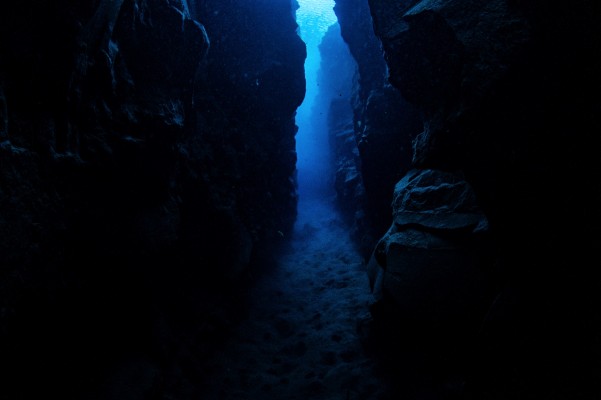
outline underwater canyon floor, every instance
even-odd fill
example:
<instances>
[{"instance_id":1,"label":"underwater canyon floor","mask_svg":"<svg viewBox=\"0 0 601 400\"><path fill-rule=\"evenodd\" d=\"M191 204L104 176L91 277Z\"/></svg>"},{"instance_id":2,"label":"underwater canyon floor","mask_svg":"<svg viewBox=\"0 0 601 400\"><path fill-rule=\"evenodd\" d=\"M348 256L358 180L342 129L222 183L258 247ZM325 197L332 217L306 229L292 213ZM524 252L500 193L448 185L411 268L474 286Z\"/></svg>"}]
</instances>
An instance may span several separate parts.
<instances>
[{"instance_id":1,"label":"underwater canyon floor","mask_svg":"<svg viewBox=\"0 0 601 400\"><path fill-rule=\"evenodd\" d=\"M248 314L237 326L222 350L217 352L207 365L207 375L203 377L205 393L203 400L264 399L292 400L297 399L387 399L387 388L381 378L376 361L371 357L362 344L358 327L362 321L369 319L369 305L373 301L363 260L351 243L349 231L334 208L333 200L317 198L300 201L298 219L291 243L279 260L277 267L262 276L251 290Z\"/></svg>"}]
</instances>

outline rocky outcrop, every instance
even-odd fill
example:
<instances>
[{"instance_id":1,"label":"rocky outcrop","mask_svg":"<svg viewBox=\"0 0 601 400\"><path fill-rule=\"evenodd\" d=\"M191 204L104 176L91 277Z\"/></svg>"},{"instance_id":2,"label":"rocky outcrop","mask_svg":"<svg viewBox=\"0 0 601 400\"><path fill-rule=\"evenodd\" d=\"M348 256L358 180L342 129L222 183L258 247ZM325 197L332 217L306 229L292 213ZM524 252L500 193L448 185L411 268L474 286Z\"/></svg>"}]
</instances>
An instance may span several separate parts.
<instances>
[{"instance_id":1,"label":"rocky outcrop","mask_svg":"<svg viewBox=\"0 0 601 400\"><path fill-rule=\"evenodd\" d=\"M197 190L208 182L211 203L234 219L234 224L242 227L242 235L253 241L258 251L289 234L295 221L297 200L295 172L296 165L295 136L297 128L294 121L296 109L303 100L305 89L304 71L305 45L297 35L291 1L264 1L240 5L235 1L207 1L191 5L191 13L203 22L211 39L211 49L197 77L194 96L195 112L193 119L197 130L203 132L201 141L192 137L190 162L203 172L203 176L190 177L189 188ZM230 250L224 254L235 254L239 240L234 238ZM201 216L194 225L201 227L205 218ZM217 154L205 151L213 148Z\"/></svg>"},{"instance_id":2,"label":"rocky outcrop","mask_svg":"<svg viewBox=\"0 0 601 400\"><path fill-rule=\"evenodd\" d=\"M460 174L433 170L411 170L396 184L392 206L394 223L375 248L374 256L381 268L372 271L371 282L375 292L390 299L398 305L401 316L415 324L428 325L440 329L442 339L448 340L451 333L457 334L468 327L474 328L482 319L493 294L492 283L491 255L487 251L488 220L478 206L473 190Z\"/></svg>"},{"instance_id":3,"label":"rocky outcrop","mask_svg":"<svg viewBox=\"0 0 601 400\"><path fill-rule=\"evenodd\" d=\"M594 94L601 88L598 76L601 33L595 21L600 13L599 5L580 0L568 7L543 2L487 1L407 1L369 0L376 33L381 40L389 70L389 81L424 115L424 130L414 141L413 166L422 169L461 171L472 188L489 223L494 264L503 278L496 281L498 296L483 319L478 338L464 348L462 357L471 352L465 395L471 398L532 398L557 396L562 399L599 396L592 377L591 354L599 355L597 341L601 331L600 316L588 304L598 302L599 286L592 281L593 271L584 259L593 256L599 239L597 204L601 198L598 187L574 183L599 181L599 161L591 154L592 132L599 130L599 119L593 116L600 106ZM573 190L559 190L567 182L573 182ZM417 274L422 265L418 261L413 272ZM549 385L550 381L558 382L560 389ZM398 300L407 306L407 298Z\"/></svg>"},{"instance_id":4,"label":"rocky outcrop","mask_svg":"<svg viewBox=\"0 0 601 400\"><path fill-rule=\"evenodd\" d=\"M195 359L201 359L212 343L221 340L233 315L230 306L241 293L240 286L261 249L276 245L293 226L296 203L295 185L294 112L304 96L304 46L297 34L290 0L259 2L245 8L233 2L188 2L184 0L124 0L75 3L62 1L1 4L0 9L0 350L3 383L1 398L32 398L61 392L69 398L146 396L187 397L194 392ZM144 380L135 393L120 383L134 376Z\"/></svg>"},{"instance_id":5,"label":"rocky outcrop","mask_svg":"<svg viewBox=\"0 0 601 400\"><path fill-rule=\"evenodd\" d=\"M416 111L386 80L386 66L379 42L374 33L369 9L366 1L358 0L337 0L334 9L340 23L342 36L357 64L358 72L352 97L354 138L359 154L359 162L353 167L360 172L364 195L359 212L355 213L354 220L357 229L354 235L364 256L368 257L378 237L386 231L389 221L388 209L395 184L411 166L412 152L411 141L422 129L422 118ZM357 186L356 192L363 191Z\"/></svg>"},{"instance_id":6,"label":"rocky outcrop","mask_svg":"<svg viewBox=\"0 0 601 400\"><path fill-rule=\"evenodd\" d=\"M568 166L553 156L559 154L575 154L566 150L572 143L566 135L575 129L586 133L596 126L588 111L593 106L584 104L585 90L576 90L586 81L595 88L599 81L589 71L596 63L592 58L599 34L592 26L591 18L596 8L586 2L566 13L554 8L544 11L536 5L514 4L506 1L474 2L467 8L463 2L393 2L374 0L370 2L377 32L382 41L389 65L391 82L426 114L426 128L416 141L415 165L440 165L463 168L479 195L484 207L490 209L491 225L501 224L509 233L509 225L535 217L542 224L544 217L535 213L525 218L523 201L547 198L549 180L587 166L591 159L587 157ZM559 106L568 100L573 106Z\"/></svg>"},{"instance_id":7,"label":"rocky outcrop","mask_svg":"<svg viewBox=\"0 0 601 400\"><path fill-rule=\"evenodd\" d=\"M246 130L252 129L258 137L256 147L264 147L265 157L283 164L276 164L275 169L287 178L293 173L295 157L293 138L295 132L294 115L304 96L304 72L305 46L296 33L297 26L292 17L291 5L287 1L273 2L265 0L251 5L236 5L227 6L225 2L204 3L197 11L201 19L205 14L207 30L215 37L207 62L208 74L198 81L199 88L206 89L207 94L199 93L200 100L206 100L205 96L215 96L226 107L238 113L239 120L250 120L255 123L243 125ZM281 181L281 185L272 185L286 191L281 195L273 193L275 199L289 197L291 186ZM236 97L224 96L222 86L235 89ZM232 71L224 71L222 64L226 59ZM293 211L289 208L286 213L290 221L294 219ZM281 88L288 88L288 93L282 93ZM270 135L275 135L274 140L270 140Z\"/></svg>"},{"instance_id":8,"label":"rocky outcrop","mask_svg":"<svg viewBox=\"0 0 601 400\"><path fill-rule=\"evenodd\" d=\"M354 81L357 76L357 66L349 51L348 46L341 38L340 26L337 22L329 28L319 45L321 63L318 72L318 81L319 93L315 100L313 115L324 119L324 124L327 128L332 162L332 168L335 172L334 183L336 194L336 205L350 224L354 225L352 229L355 234L360 231L358 224L365 223L365 218L361 216L365 199L365 191L363 186L360 168L360 159L353 128L353 111L351 103Z\"/></svg>"}]
</instances>

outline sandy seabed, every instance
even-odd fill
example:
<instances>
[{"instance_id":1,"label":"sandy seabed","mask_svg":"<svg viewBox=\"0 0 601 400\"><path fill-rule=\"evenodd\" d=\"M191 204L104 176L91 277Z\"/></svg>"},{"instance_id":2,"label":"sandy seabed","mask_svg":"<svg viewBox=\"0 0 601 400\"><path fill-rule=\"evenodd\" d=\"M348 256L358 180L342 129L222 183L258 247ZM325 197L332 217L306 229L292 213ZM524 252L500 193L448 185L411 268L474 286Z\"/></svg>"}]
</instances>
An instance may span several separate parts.
<instances>
[{"instance_id":1,"label":"sandy seabed","mask_svg":"<svg viewBox=\"0 0 601 400\"><path fill-rule=\"evenodd\" d=\"M369 317L368 305L373 301L363 260L350 242L348 229L337 214L331 199L301 200L297 225L289 249L280 259L277 268L262 277L252 289L248 315L236 328L224 347L209 362L205 384L206 393L202 400L258 399L269 400L320 399L345 400L386 398L386 386L378 375L376 363L366 351L360 340L358 324Z\"/></svg>"}]
</instances>

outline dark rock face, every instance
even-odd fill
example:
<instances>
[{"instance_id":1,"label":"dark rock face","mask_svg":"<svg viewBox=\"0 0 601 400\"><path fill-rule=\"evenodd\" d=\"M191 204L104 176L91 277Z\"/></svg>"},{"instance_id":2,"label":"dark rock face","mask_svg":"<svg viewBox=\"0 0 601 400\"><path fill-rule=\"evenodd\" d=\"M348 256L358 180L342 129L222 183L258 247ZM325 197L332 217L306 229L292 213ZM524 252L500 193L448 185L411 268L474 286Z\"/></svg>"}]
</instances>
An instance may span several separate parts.
<instances>
[{"instance_id":1,"label":"dark rock face","mask_svg":"<svg viewBox=\"0 0 601 400\"><path fill-rule=\"evenodd\" d=\"M488 316L482 319L478 339L465 345L463 359L470 360L465 396L476 399L501 398L592 398L600 396L592 358L599 357L598 339L601 335L601 317L590 305L599 303L599 286L587 258L595 256L599 241L599 186L583 182L599 182L599 158L592 154L593 132L600 131L598 91L601 87L599 76L601 32L596 21L601 11L598 5L587 1L571 2L569 9L545 2L500 1L407 1L369 0L376 33L381 40L389 70L389 80L424 116L424 131L414 140L413 167L462 172L475 193L478 201L489 222L495 266L504 278L496 280L498 298L489 304ZM559 190L566 182L574 183L573 190ZM440 198L440 193L431 192L429 196Z\"/></svg>"},{"instance_id":2,"label":"dark rock face","mask_svg":"<svg viewBox=\"0 0 601 400\"><path fill-rule=\"evenodd\" d=\"M204 372L197 364L224 335L235 316L230 305L244 295L240 284L251 262L290 230L295 214L294 112L304 95L304 46L295 33L293 1L101 0L89 1L3 1L0 9L0 398L38 398L56 395L69 398L198 398L197 377ZM601 49L600 4L589 0L560 3L537 0L337 0L335 10L357 69L354 88L339 86L352 103L330 99L331 128L338 153L337 191L356 223L357 239L366 254L375 249L373 283L402 319L403 342L427 350L434 365L444 399L600 399L601 291L594 262L600 245L601 168L596 136L601 130ZM455 373L452 391L445 379ZM379 321L389 331L394 320Z\"/></svg>"},{"instance_id":3,"label":"dark rock face","mask_svg":"<svg viewBox=\"0 0 601 400\"><path fill-rule=\"evenodd\" d=\"M404 318L440 329L442 340L453 333L457 334L468 327L473 329L481 320L492 297L492 272L482 268L487 257L492 258L486 249L488 222L478 206L474 192L461 175L434 170L410 170L396 186L392 205L393 211L393 225L377 245L374 256L383 269L372 277L372 285L379 284L375 291L381 291L383 296L391 297L399 307Z\"/></svg>"},{"instance_id":4,"label":"dark rock face","mask_svg":"<svg viewBox=\"0 0 601 400\"><path fill-rule=\"evenodd\" d=\"M329 138L330 150L332 154L332 168L335 172L334 184L336 192L337 205L349 222L356 225L352 228L358 232L357 224L363 222L359 214L363 213L363 207L365 191L363 186L360 167L361 163L353 128L353 111L351 101L354 83L357 76L357 65L350 53L347 45L342 39L339 24L334 24L327 31L319 46L321 61L318 77L319 93L315 101L314 111L326 110L323 116L326 120Z\"/></svg>"},{"instance_id":5,"label":"dark rock face","mask_svg":"<svg viewBox=\"0 0 601 400\"><path fill-rule=\"evenodd\" d=\"M357 229L355 236L364 255L368 257L378 237L385 232L389 223L389 207L392 196L394 185L411 166L412 152L411 141L422 129L422 120L416 109L401 96L386 80L386 67L380 44L374 33L369 9L366 1L358 0L338 0L334 9L339 21L343 38L348 45L351 53L357 64L358 72L352 99L353 113L353 130L360 160L355 167L360 173L364 194L359 211L354 216Z\"/></svg>"},{"instance_id":6,"label":"dark rock face","mask_svg":"<svg viewBox=\"0 0 601 400\"><path fill-rule=\"evenodd\" d=\"M191 396L194 391L194 361L208 351L206 344L219 340L233 315L227 310L241 289L237 285L255 256L291 229L296 207L295 181L294 114L304 95L304 46L297 34L290 0L262 2L245 8L233 2L189 2L177 0L77 2L60 1L1 4L0 13L0 363L4 372L1 398L36 398L38 391L63 393L69 398L113 398L117 390L122 397ZM135 375L144 380L140 393L128 393L121 383Z\"/></svg>"},{"instance_id":7,"label":"dark rock face","mask_svg":"<svg viewBox=\"0 0 601 400\"><path fill-rule=\"evenodd\" d=\"M288 235L296 217L296 182L295 178L296 158L294 137L297 129L294 122L296 109L303 101L305 86L304 73L305 45L297 35L291 1L265 1L249 3L234 1L205 1L191 6L192 13L204 24L211 39L211 49L195 84L195 122L197 130L203 132L202 141L190 145L194 149L193 163L200 163L205 175L192 178L201 182L208 180L213 204L240 219L254 242L279 240L281 233ZM219 157L206 152L206 146L217 150Z\"/></svg>"}]
</instances>

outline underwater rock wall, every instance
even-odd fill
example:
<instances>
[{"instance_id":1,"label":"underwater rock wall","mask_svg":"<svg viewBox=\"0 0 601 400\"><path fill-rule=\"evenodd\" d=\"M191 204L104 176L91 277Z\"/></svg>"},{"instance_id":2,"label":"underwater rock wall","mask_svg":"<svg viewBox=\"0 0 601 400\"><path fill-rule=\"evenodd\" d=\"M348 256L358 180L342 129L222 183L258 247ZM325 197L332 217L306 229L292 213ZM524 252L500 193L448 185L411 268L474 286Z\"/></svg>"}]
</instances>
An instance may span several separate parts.
<instances>
[{"instance_id":1,"label":"underwater rock wall","mask_svg":"<svg viewBox=\"0 0 601 400\"><path fill-rule=\"evenodd\" d=\"M489 223L492 261L481 266L494 274L493 297L486 315L473 321L478 323L460 349L455 361L468 371L464 394L470 398L586 398L599 396L594 359L601 355L598 339L601 335L601 317L591 304L599 304L599 283L592 278L595 272L588 259L594 259L600 242L598 205L601 198L599 159L591 149L600 126L599 80L601 31L596 21L601 11L598 5L584 0L562 6L546 2L496 1L405 1L369 0L375 31L383 45L391 83L424 116L424 129L414 141L413 167L424 170L435 169L466 176ZM381 261L397 255L384 252ZM428 279L435 279L436 270L432 268Z\"/></svg>"},{"instance_id":2,"label":"underwater rock wall","mask_svg":"<svg viewBox=\"0 0 601 400\"><path fill-rule=\"evenodd\" d=\"M352 97L354 138L359 154L360 163L356 167L360 172L365 194L360 206L361 210L354 217L357 230L354 234L364 256L369 257L377 238L385 232L389 224L391 201L395 184L411 166L412 153L411 140L423 130L421 115L387 81L387 69L380 43L374 33L369 8L366 1L358 0L337 0L334 9L340 23L342 36L357 64L358 73Z\"/></svg>"},{"instance_id":3,"label":"underwater rock wall","mask_svg":"<svg viewBox=\"0 0 601 400\"><path fill-rule=\"evenodd\" d=\"M329 28L319 45L321 63L318 72L318 81L319 93L316 97L313 109L313 114L319 113L318 117L324 119L327 127L331 156L336 196L336 205L353 230L353 234L357 234L361 230L360 225L366 219L361 216L365 195L360 168L360 159L353 128L353 118L352 97L357 75L357 65L341 35L340 26L337 22Z\"/></svg>"},{"instance_id":4,"label":"underwater rock wall","mask_svg":"<svg viewBox=\"0 0 601 400\"><path fill-rule=\"evenodd\" d=\"M598 52L599 31L593 23L598 8L588 2L581 2L562 13L559 8L516 2L471 2L468 7L460 1L428 2L392 2L373 0L370 3L376 31L382 41L390 71L390 81L425 115L425 129L415 142L414 164L418 166L433 166L465 170L494 226L507 233L524 222L537 231L544 225L569 222L546 218L550 208L563 213L576 198L583 203L576 214L585 213L591 200L599 193L589 185L582 186L566 198L552 195L554 184L572 173L592 174L596 162L588 156L585 143L589 143L599 120L592 116L598 102L585 99L600 83L594 71L600 63L593 58ZM530 246L530 240L515 231L503 246L510 247L524 243ZM571 138L578 136L577 144Z\"/></svg>"},{"instance_id":5,"label":"underwater rock wall","mask_svg":"<svg viewBox=\"0 0 601 400\"><path fill-rule=\"evenodd\" d=\"M295 136L297 128L294 121L296 110L303 100L305 92L304 61L306 57L305 45L297 34L297 25L294 19L293 2L284 0L244 2L231 1L202 1L191 10L204 24L211 39L211 47L195 85L195 121L198 131L203 132L203 140L216 147L228 147L222 157L204 168L211 176L210 181L217 186L213 193L218 204L234 203L234 213L239 215L254 239L276 240L290 233L296 217L296 184L295 173L296 163ZM223 174L220 163L227 163L233 174ZM220 193L224 194L226 199L219 199ZM228 195L236 196L228 199Z\"/></svg>"},{"instance_id":6,"label":"underwater rock wall","mask_svg":"<svg viewBox=\"0 0 601 400\"><path fill-rule=\"evenodd\" d=\"M131 390L118 385L134 373L144 377L139 392L170 394L194 390L193 365L180 370L184 358L202 357L209 342L220 339L231 316L226 309L240 291L235 282L243 278L258 250L279 240L291 230L295 215L296 197L295 189L294 114L304 95L304 44L298 39L291 1L270 1L244 8L233 2L189 2L182 0L121 1L4 3L0 8L0 333L0 363L5 374L1 397L33 398L58 391L72 398L86 397L89 390L100 396L114 390Z\"/></svg>"}]
</instances>

